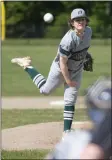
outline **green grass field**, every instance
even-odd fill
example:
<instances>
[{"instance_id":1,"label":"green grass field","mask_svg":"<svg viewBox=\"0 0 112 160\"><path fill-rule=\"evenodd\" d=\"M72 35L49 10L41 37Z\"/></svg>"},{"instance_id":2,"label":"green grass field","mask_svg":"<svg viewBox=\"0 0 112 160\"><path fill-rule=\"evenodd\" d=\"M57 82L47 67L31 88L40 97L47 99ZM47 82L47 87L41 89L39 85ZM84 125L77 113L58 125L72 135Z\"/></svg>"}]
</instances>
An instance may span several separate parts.
<instances>
[{"instance_id":1,"label":"green grass field","mask_svg":"<svg viewBox=\"0 0 112 160\"><path fill-rule=\"evenodd\" d=\"M49 150L31 150L17 151L7 151L3 150L2 153L2 159L6 159L10 160L14 159L14 160L18 159L19 160L19 159L28 160L35 159L35 160L39 159L40 160L44 159L47 154L48 152L49 154Z\"/></svg>"},{"instance_id":2,"label":"green grass field","mask_svg":"<svg viewBox=\"0 0 112 160\"><path fill-rule=\"evenodd\" d=\"M28 75L24 71L21 67L11 64L11 59L14 57L18 57L31 56L34 67L39 71L46 77L47 77L51 63L54 58L56 54L58 45L58 41L54 40L52 40L52 45L50 45L51 41L45 40L43 40L37 41L37 46L35 41L31 43L31 42L27 41L23 41L23 45L21 41L10 41L9 39L8 43L4 42L2 46L2 96L41 96L40 93ZM88 50L91 52L94 59L94 72L84 72L83 77L82 83L79 94L83 95L84 90L100 76L105 75L110 75L111 71L111 46L109 45L104 45L101 43L100 45L94 42L90 49ZM59 95L63 96L63 86L59 88L51 95L61 96Z\"/></svg>"},{"instance_id":3,"label":"green grass field","mask_svg":"<svg viewBox=\"0 0 112 160\"><path fill-rule=\"evenodd\" d=\"M44 110L38 109L29 109L25 110L13 109L11 110L2 110L2 129L8 128L12 128L15 127L29 124L33 124L49 122L56 122L63 121L63 109L42 109ZM87 117L86 110L84 109L76 109L74 120L77 121L83 121L88 120L88 115Z\"/></svg>"}]
</instances>

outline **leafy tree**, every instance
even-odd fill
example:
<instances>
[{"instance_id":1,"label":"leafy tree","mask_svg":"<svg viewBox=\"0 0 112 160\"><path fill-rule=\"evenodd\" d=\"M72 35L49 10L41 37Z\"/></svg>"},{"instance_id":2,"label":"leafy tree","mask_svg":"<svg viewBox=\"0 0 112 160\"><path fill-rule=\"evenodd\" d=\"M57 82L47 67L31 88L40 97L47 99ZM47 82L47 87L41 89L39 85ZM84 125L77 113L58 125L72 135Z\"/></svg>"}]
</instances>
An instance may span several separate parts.
<instances>
[{"instance_id":1,"label":"leafy tree","mask_svg":"<svg viewBox=\"0 0 112 160\"><path fill-rule=\"evenodd\" d=\"M63 35L67 29L67 22L70 17L71 11L76 8L83 8L86 12L90 19L90 26L92 27L93 31L93 37L109 37L110 35L111 30L111 26L110 22L112 21L112 16L110 12L111 12L112 8L112 2L110 1L59 1L19 1L21 2L13 1L5 1L6 11L6 21L7 25L12 25L12 28L6 30L8 34L10 32L11 35L19 36L23 32L30 32L32 31L36 37L41 36L43 37L44 35L46 36L50 35L56 37L60 36L59 37ZM44 14L48 12L51 12L54 16L54 21L50 24L48 24L44 23L43 18ZM47 30L47 35L45 35L45 34ZM14 26L16 27L14 29L13 25Z\"/></svg>"}]
</instances>

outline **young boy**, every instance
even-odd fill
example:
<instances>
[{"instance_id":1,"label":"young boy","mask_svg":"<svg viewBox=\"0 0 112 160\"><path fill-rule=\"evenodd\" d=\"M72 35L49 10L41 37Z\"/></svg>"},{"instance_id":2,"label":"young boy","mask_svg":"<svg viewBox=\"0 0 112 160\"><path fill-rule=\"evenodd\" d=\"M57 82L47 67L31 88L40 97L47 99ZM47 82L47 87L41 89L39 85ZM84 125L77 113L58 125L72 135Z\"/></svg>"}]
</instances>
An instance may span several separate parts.
<instances>
[{"instance_id":1,"label":"young boy","mask_svg":"<svg viewBox=\"0 0 112 160\"><path fill-rule=\"evenodd\" d=\"M77 8L72 11L69 23L71 28L64 36L61 41L59 45L56 57L54 59L49 72L47 80L31 65L31 58L29 57L19 58L15 58L10 62L20 65L30 76L35 84L39 89L41 94L47 95L49 94L58 87L62 84L64 84L64 131L67 132L71 130L71 127L73 119L76 100L77 100L77 94L81 84L82 76L83 69L88 70L88 69L84 67L85 62L89 54L88 55L87 51L90 46L90 44L92 33L91 28L87 26L88 22L88 19L86 15L84 10L80 8ZM89 71L92 71L92 66L89 66Z\"/></svg>"}]
</instances>

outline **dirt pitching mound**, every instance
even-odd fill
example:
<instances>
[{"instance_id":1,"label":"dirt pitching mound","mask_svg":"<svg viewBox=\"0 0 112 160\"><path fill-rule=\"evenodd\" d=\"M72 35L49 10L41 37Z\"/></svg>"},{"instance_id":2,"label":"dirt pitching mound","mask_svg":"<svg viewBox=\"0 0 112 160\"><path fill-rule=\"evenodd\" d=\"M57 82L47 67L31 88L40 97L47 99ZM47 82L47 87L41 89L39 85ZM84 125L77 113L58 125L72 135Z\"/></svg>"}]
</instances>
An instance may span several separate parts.
<instances>
[{"instance_id":1,"label":"dirt pitching mound","mask_svg":"<svg viewBox=\"0 0 112 160\"><path fill-rule=\"evenodd\" d=\"M53 122L49 123L44 123L34 124L22 126L2 130L2 149L9 150L17 150L34 149L52 149L59 140L61 139L63 130L63 122ZM73 128L87 128L92 127L92 124L89 122L76 122L73 124Z\"/></svg>"}]
</instances>

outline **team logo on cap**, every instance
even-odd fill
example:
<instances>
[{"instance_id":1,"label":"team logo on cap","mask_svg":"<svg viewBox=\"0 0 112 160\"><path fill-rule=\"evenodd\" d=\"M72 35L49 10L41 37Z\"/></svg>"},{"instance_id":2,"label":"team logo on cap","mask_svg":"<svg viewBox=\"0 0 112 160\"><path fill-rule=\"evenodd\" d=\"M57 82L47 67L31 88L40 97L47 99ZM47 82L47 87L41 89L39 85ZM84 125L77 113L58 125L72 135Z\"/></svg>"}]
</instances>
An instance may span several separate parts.
<instances>
[{"instance_id":1,"label":"team logo on cap","mask_svg":"<svg viewBox=\"0 0 112 160\"><path fill-rule=\"evenodd\" d=\"M79 13L77 14L82 14L82 10L81 10L77 12Z\"/></svg>"}]
</instances>

